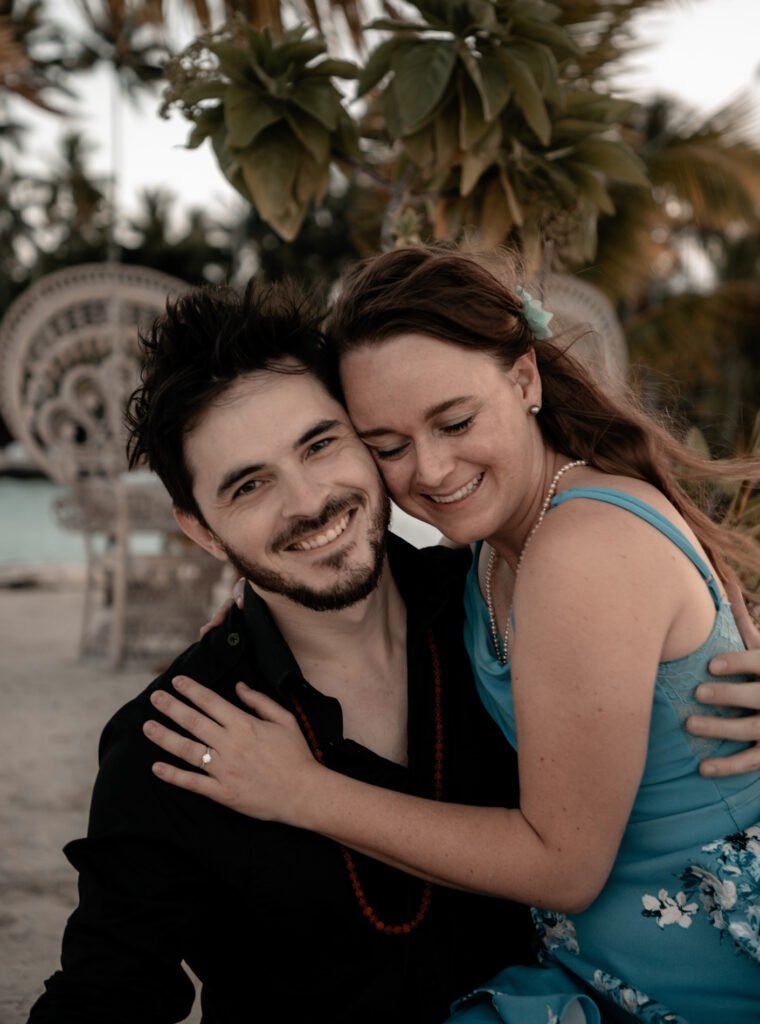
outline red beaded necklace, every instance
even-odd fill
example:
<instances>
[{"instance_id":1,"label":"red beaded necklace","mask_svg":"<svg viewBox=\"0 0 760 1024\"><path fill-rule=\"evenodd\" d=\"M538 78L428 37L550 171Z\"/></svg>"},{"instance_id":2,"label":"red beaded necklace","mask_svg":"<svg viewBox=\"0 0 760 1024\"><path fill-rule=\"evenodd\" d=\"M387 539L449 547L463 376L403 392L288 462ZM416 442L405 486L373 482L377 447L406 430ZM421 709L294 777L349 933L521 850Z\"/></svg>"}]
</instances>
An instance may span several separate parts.
<instances>
[{"instance_id":1,"label":"red beaded necklace","mask_svg":"<svg viewBox=\"0 0 760 1024\"><path fill-rule=\"evenodd\" d=\"M371 925L382 933L393 935L408 934L419 926L424 919L430 907L432 892L432 884L425 881L418 910L411 920L402 924L389 924L383 921L369 903L360 880L353 855L349 849L341 845L341 849L351 885L360 909ZM426 633L432 663L434 687L434 750L433 765L434 799L441 800L443 792L444 733L442 707L441 667L436 645L431 630ZM292 701L313 754L318 762L324 763L324 756L311 723L298 699L293 696Z\"/></svg>"}]
</instances>

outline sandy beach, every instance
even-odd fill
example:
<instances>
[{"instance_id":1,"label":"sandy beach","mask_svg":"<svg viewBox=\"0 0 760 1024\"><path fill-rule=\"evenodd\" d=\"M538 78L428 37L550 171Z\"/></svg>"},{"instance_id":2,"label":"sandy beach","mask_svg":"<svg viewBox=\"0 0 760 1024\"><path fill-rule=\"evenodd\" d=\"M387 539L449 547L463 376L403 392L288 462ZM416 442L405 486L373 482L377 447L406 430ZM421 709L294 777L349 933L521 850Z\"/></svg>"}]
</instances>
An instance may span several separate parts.
<instances>
[{"instance_id":1,"label":"sandy beach","mask_svg":"<svg viewBox=\"0 0 760 1024\"><path fill-rule=\"evenodd\" d=\"M146 685L152 675L150 668L112 671L102 664L77 661L76 648L80 621L81 589L71 583L19 589L0 587L0 744L2 755L0 787L0 1024L19 1024L25 1020L30 1006L43 989L43 982L59 965L60 939L64 925L76 902L76 875L60 850L68 840L85 834L90 793L97 765L97 743L102 726L117 708ZM195 1011L189 1020L199 1020Z\"/></svg>"}]
</instances>

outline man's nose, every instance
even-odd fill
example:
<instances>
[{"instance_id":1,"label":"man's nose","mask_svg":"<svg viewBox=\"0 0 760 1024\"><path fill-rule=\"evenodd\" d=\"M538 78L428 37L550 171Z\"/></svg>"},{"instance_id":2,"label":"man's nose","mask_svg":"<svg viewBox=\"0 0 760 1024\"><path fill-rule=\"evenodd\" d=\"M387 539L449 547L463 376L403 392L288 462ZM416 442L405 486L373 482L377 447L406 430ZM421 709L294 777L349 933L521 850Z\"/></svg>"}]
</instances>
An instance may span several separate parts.
<instances>
[{"instance_id":1,"label":"man's nose","mask_svg":"<svg viewBox=\"0 0 760 1024\"><path fill-rule=\"evenodd\" d=\"M288 517L309 518L320 514L329 496L330 491L325 482L317 479L305 472L293 472L283 482L283 514Z\"/></svg>"}]
</instances>

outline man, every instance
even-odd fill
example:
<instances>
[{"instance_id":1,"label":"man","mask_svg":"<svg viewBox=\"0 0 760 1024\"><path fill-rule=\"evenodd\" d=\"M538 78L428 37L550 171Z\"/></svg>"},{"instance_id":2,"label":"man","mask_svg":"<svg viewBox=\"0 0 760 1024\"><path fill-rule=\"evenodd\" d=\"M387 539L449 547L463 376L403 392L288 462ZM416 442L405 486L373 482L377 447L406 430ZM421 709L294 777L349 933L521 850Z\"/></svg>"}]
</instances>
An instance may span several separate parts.
<instances>
[{"instance_id":1,"label":"man","mask_svg":"<svg viewBox=\"0 0 760 1024\"><path fill-rule=\"evenodd\" d=\"M467 556L440 548L421 553L387 534L389 505L371 457L354 434L327 369L317 322L281 288L265 293L200 292L178 300L146 340L145 386L132 398L132 460L146 456L171 493L181 528L219 560L230 560L251 582L245 603L113 718L104 731L87 838L68 844L65 854L80 873L80 902L65 931L61 970L50 979L29 1020L108 1024L181 1021L190 1010L194 989L181 963L187 963L201 981L204 1021L214 1024L248 1021L423 1022L444 1020L449 1002L509 960L530 958L528 912L509 904L427 886L355 854L349 862L339 846L319 836L242 817L163 783L150 770L162 752L142 735L142 725L156 714L149 695L170 690L176 674L193 676L237 704L234 686L240 679L304 714L327 763L360 779L433 796L440 777L443 798L465 802L514 803L517 777L511 754L477 701L461 639L461 593Z\"/></svg>"},{"instance_id":2,"label":"man","mask_svg":"<svg viewBox=\"0 0 760 1024\"><path fill-rule=\"evenodd\" d=\"M389 505L370 457L354 434L338 394L315 319L280 287L264 293L249 287L243 299L228 291L194 293L171 305L145 341L144 385L132 398L130 413L132 462L145 458L168 487L182 529L216 558L231 562L249 581L244 602L111 720L103 735L88 838L68 844L66 854L80 873L80 904L65 930L62 966L32 1010L30 1021L171 1022L186 1017L194 995L182 961L201 979L204 1022L218 1024L242 1021L441 1022L450 1001L508 962L531 959L527 912L511 904L425 885L310 833L242 817L192 793L167 785L150 771L154 761L167 759L141 731L177 689L176 676L192 676L240 707L234 684L242 680L297 712L307 736L329 766L372 783L464 803L510 804L516 802L516 769L511 752L477 701L461 639L461 594L468 555L440 548L417 551L387 533ZM217 755L208 749L197 761L200 771Z\"/></svg>"}]
</instances>

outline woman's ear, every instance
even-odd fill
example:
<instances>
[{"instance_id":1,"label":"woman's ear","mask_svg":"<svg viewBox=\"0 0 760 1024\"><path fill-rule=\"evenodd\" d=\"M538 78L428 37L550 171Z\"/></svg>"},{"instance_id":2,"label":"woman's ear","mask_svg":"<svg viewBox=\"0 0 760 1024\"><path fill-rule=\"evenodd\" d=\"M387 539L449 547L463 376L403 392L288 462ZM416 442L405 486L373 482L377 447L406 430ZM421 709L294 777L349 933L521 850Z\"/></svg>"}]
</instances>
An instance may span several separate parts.
<instances>
[{"instance_id":1,"label":"woman's ear","mask_svg":"<svg viewBox=\"0 0 760 1024\"><path fill-rule=\"evenodd\" d=\"M510 375L515 383L520 389L522 398L527 410L534 405L540 408L542 401L542 395L541 380L536 361L535 350L531 348L515 361L510 371Z\"/></svg>"}]
</instances>

